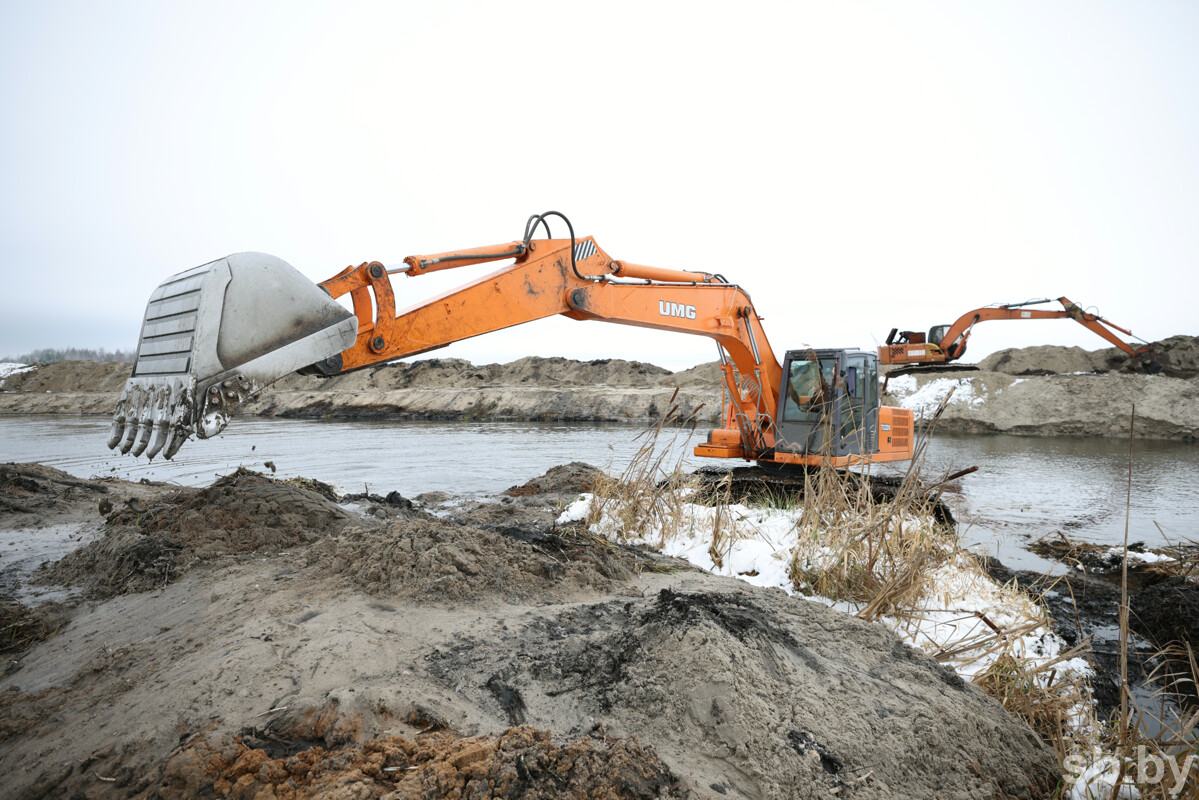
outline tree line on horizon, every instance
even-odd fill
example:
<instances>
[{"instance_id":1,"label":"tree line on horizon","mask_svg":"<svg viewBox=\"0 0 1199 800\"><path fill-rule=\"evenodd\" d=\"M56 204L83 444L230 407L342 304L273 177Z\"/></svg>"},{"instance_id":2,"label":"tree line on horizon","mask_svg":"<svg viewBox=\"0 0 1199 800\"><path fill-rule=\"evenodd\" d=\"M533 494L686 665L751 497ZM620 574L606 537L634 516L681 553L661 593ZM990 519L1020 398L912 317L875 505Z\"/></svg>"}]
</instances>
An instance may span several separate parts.
<instances>
[{"instance_id":1,"label":"tree line on horizon","mask_svg":"<svg viewBox=\"0 0 1199 800\"><path fill-rule=\"evenodd\" d=\"M109 351L103 348L96 349L71 347L59 349L53 348L42 348L17 356L7 356L0 360L8 362L17 362L25 364L40 364L71 360L81 360L105 363L110 362L134 363L136 356L136 351L129 351L119 350Z\"/></svg>"}]
</instances>

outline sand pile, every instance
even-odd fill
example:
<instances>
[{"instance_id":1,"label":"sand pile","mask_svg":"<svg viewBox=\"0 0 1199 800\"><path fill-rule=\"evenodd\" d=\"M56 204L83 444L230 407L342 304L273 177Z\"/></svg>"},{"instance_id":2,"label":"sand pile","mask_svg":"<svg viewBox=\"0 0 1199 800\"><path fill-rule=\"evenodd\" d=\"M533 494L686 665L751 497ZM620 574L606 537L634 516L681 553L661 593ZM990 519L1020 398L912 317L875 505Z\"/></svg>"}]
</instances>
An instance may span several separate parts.
<instances>
[{"instance_id":1,"label":"sand pile","mask_svg":"<svg viewBox=\"0 0 1199 800\"><path fill-rule=\"evenodd\" d=\"M89 500L94 503L102 500L109 490L105 482L82 480L60 470L38 464L7 464L0 464L0 514L6 526L14 529L43 527L73 516L66 500Z\"/></svg>"},{"instance_id":2,"label":"sand pile","mask_svg":"<svg viewBox=\"0 0 1199 800\"><path fill-rule=\"evenodd\" d=\"M1137 437L1194 440L1199 436L1199 338L1179 336L1158 343L1158 356L1164 368L1161 374L1146 375L1119 349L1091 353L1077 348L1050 346L1001 351L979 362L980 371L948 373L926 372L889 379L885 402L914 409L918 418L930 418L938 403L953 392L949 405L937 428L944 432L1127 437L1129 417L1135 404Z\"/></svg>"},{"instance_id":3,"label":"sand pile","mask_svg":"<svg viewBox=\"0 0 1199 800\"><path fill-rule=\"evenodd\" d=\"M572 500L580 493L593 491L596 479L604 473L598 468L582 462L569 462L571 463L553 467L543 475L532 479L523 484L509 488L504 494L512 497L542 495L555 495L559 497L568 497Z\"/></svg>"},{"instance_id":4,"label":"sand pile","mask_svg":"<svg viewBox=\"0 0 1199 800\"><path fill-rule=\"evenodd\" d=\"M418 513L394 519L383 528L352 528L340 536L325 538L306 550L305 563L319 575L339 576L369 594L425 602L458 605L488 601L515 602L571 596L584 587L603 591L615 580L628 578L633 562L624 563L607 548L592 539L546 532L538 536L529 531L528 542L515 537Z\"/></svg>"},{"instance_id":5,"label":"sand pile","mask_svg":"<svg viewBox=\"0 0 1199 800\"><path fill-rule=\"evenodd\" d=\"M99 598L162 587L200 564L227 556L255 552L276 552L334 534L347 524L351 515L330 500L316 492L241 469L202 490L182 488L148 501L133 497L108 514L102 537L39 571L40 582L82 587L88 597Z\"/></svg>"},{"instance_id":6,"label":"sand pile","mask_svg":"<svg viewBox=\"0 0 1199 800\"><path fill-rule=\"evenodd\" d=\"M1037 738L1020 725L997 724L986 710L992 700L877 627L773 591L680 592L665 587L647 598L571 607L488 639L463 634L430 657L432 674L461 686L467 695L507 713L486 687L498 680L518 693L527 714L578 726L580 720L604 719L608 732L641 732L675 768L719 792L748 797L823 797L852 785L855 797L972 796L985 785L985 796L1040 796L1055 781L1053 763Z\"/></svg>"},{"instance_id":7,"label":"sand pile","mask_svg":"<svg viewBox=\"0 0 1199 800\"><path fill-rule=\"evenodd\" d=\"M0 413L40 414L51 413L76 414L112 414L123 387L132 370L132 365L124 363L101 363L82 361L64 361L43 365L37 365L31 370L10 375L0 381Z\"/></svg>"},{"instance_id":8,"label":"sand pile","mask_svg":"<svg viewBox=\"0 0 1199 800\"><path fill-rule=\"evenodd\" d=\"M1088 373L1142 373L1141 365L1124 351L1114 347L1095 351L1088 351L1078 347L1049 346L1000 350L977 363L980 370L1019 376ZM1155 359L1163 368L1160 374L1167 377L1187 379L1199 377L1199 337L1175 336L1155 343Z\"/></svg>"},{"instance_id":9,"label":"sand pile","mask_svg":"<svg viewBox=\"0 0 1199 800\"><path fill-rule=\"evenodd\" d=\"M70 623L13 657L13 672L0 678L0 771L14 796L165 797L447 796L790 798L858 797L1036 798L1048 795L1057 779L1051 751L993 701L887 631L815 603L689 569L652 552L624 548L530 521L554 511L563 490L582 486L592 469L574 463L521 484L535 493L489 499L527 521L486 530L454 518L391 505L380 520L367 499L348 511L316 492L242 472L200 490L159 489L132 505L116 501L148 487L109 483L113 508L101 539L45 571L81 583L95 600L69 609ZM95 512L95 495L67 496L60 486L60 502Z\"/></svg>"},{"instance_id":10,"label":"sand pile","mask_svg":"<svg viewBox=\"0 0 1199 800\"><path fill-rule=\"evenodd\" d=\"M381 365L326 379L292 374L271 385L241 410L240 414L285 417L479 419L622 421L651 419L668 407L675 387L683 389L676 400L685 414L704 406L708 415L718 413L721 381L716 363L704 365L675 374L647 363L606 358L585 362L561 358L526 357L510 363L477 366L460 359L437 359ZM111 414L131 365L58 362L9 376L0 390L0 413L23 414L62 413Z\"/></svg>"}]
</instances>

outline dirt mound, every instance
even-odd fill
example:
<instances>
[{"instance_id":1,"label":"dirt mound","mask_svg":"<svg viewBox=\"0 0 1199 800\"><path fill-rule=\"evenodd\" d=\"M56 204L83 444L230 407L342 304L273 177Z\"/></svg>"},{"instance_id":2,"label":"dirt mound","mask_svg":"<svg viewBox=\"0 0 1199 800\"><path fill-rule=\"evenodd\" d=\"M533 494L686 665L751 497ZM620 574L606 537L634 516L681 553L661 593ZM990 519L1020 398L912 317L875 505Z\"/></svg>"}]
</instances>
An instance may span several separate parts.
<instances>
[{"instance_id":1,"label":"dirt mound","mask_svg":"<svg viewBox=\"0 0 1199 800\"><path fill-rule=\"evenodd\" d=\"M723 379L721 371L721 365L719 360L698 365L689 369L674 373L663 382L668 385L677 386L683 388L694 388L719 389Z\"/></svg>"},{"instance_id":2,"label":"dirt mound","mask_svg":"<svg viewBox=\"0 0 1199 800\"><path fill-rule=\"evenodd\" d=\"M526 357L502 366L498 375L505 384L560 385L597 385L643 387L662 385L663 380L671 375L670 371L648 363L613 359L601 359L583 362L559 357L550 358Z\"/></svg>"},{"instance_id":3,"label":"dirt mound","mask_svg":"<svg viewBox=\"0 0 1199 800\"><path fill-rule=\"evenodd\" d=\"M1094 371L1093 354L1079 347L1069 347L1049 345L1026 348L1012 348L1001 350L988 356L978 363L979 370L1015 375L1037 375L1087 373Z\"/></svg>"},{"instance_id":4,"label":"dirt mound","mask_svg":"<svg viewBox=\"0 0 1199 800\"><path fill-rule=\"evenodd\" d=\"M339 391L396 390L410 388L432 388L455 389L502 386L589 386L654 387L669 384L672 372L648 363L612 359L580 361L558 357L526 357L506 364L475 365L463 359L441 358L387 364L324 380L293 375L273 385L279 390L290 391L312 389Z\"/></svg>"},{"instance_id":5,"label":"dirt mound","mask_svg":"<svg viewBox=\"0 0 1199 800\"><path fill-rule=\"evenodd\" d=\"M677 400L685 414L704 406L710 416L719 413L720 376L718 363L705 364L676 374L644 362L609 359L579 361L563 358L525 357L507 364L476 365L461 359L436 359L380 365L325 379L291 374L269 386L239 409L239 414L296 418L329 417L348 419L406 418L425 419L508 419L521 420L622 421L652 419L671 402L670 395L676 386L682 389ZM0 412L16 414L77 413L110 415L129 372L129 365L62 362L11 375L0 391Z\"/></svg>"},{"instance_id":6,"label":"dirt mound","mask_svg":"<svg viewBox=\"0 0 1199 800\"><path fill-rule=\"evenodd\" d=\"M569 462L571 463L553 467L544 474L529 481L522 485L511 487L504 494L515 497L543 494L572 495L592 491L596 478L603 473L599 468L582 462Z\"/></svg>"},{"instance_id":7,"label":"dirt mound","mask_svg":"<svg viewBox=\"0 0 1199 800\"><path fill-rule=\"evenodd\" d=\"M514 525L497 532L421 514L406 514L392 520L382 529L348 529L343 535L318 541L307 551L306 562L322 573L346 576L354 585L371 594L409 598L415 601L454 605L492 598L513 602L541 596L565 596L585 587L604 589L613 581L628 579L633 562L618 551L587 536L544 532L536 528Z\"/></svg>"},{"instance_id":8,"label":"dirt mound","mask_svg":"<svg viewBox=\"0 0 1199 800\"><path fill-rule=\"evenodd\" d=\"M148 501L132 497L108 516L104 536L39 571L38 578L41 582L83 586L88 596L100 598L158 588L172 581L200 563L235 554L279 550L304 544L339 531L352 519L347 512L322 495L287 482L277 481L255 472L240 469L202 490L184 488Z\"/></svg>"},{"instance_id":9,"label":"dirt mound","mask_svg":"<svg viewBox=\"0 0 1199 800\"><path fill-rule=\"evenodd\" d=\"M553 743L548 731L521 726L490 736L459 737L449 733L434 733L412 740L397 735L369 740L360 745L335 750L313 747L290 754L280 754L280 736L272 736L273 749L248 748L243 737L189 745L170 758L158 796L165 800L203 796L317 798L356 800L360 798L480 798L546 800L553 798L608 800L647 800L690 796L652 749L641 746L636 739L617 740L601 736L580 737L561 746Z\"/></svg>"},{"instance_id":10,"label":"dirt mound","mask_svg":"<svg viewBox=\"0 0 1199 800\"><path fill-rule=\"evenodd\" d=\"M1141 373L1141 363L1122 350L1114 347L1091 352L1078 347L1051 346L1005 349L992 354L981 360L977 365L981 370L1019 376L1086 373L1092 372L1105 373L1117 372L1128 373ZM1188 379L1199 376L1199 337L1179 335L1154 343L1155 359L1163 368L1160 374L1169 377Z\"/></svg>"},{"instance_id":11,"label":"dirt mound","mask_svg":"<svg viewBox=\"0 0 1199 800\"><path fill-rule=\"evenodd\" d=\"M1026 435L1127 437L1129 414L1135 404L1136 414L1135 436L1142 438L1193 440L1199 438L1199 382L1157 375L1127 374L1044 375L1020 377L994 372L980 371L954 374L934 373L904 376L891 382L887 402L914 409L918 424L930 417L940 401L949 395L949 405L937 425L938 432L995 433Z\"/></svg>"},{"instance_id":12,"label":"dirt mound","mask_svg":"<svg viewBox=\"0 0 1199 800\"><path fill-rule=\"evenodd\" d=\"M1154 344L1155 359L1163 368L1161 374L1169 377L1192 378L1199 376L1199 337L1181 335L1168 338ZM1096 371L1109 372L1137 372L1141 369L1140 365L1125 352L1115 347L1094 352L1093 357Z\"/></svg>"},{"instance_id":13,"label":"dirt mound","mask_svg":"<svg viewBox=\"0 0 1199 800\"><path fill-rule=\"evenodd\" d=\"M6 392L68 393L73 392L119 393L132 371L132 364L115 362L101 363L86 361L60 361L47 364L34 365L33 369L15 374L4 379L2 389Z\"/></svg>"},{"instance_id":14,"label":"dirt mound","mask_svg":"<svg viewBox=\"0 0 1199 800\"><path fill-rule=\"evenodd\" d=\"M655 598L577 606L487 639L462 634L428 657L430 674L472 702L507 713L494 687L501 682L542 720L561 721L563 732L587 719L604 719L609 732L654 732L655 747L670 755L671 768L718 792L753 798L824 798L851 788L856 798L929 797L979 798L1048 796L1057 779L1053 753L1025 726L1009 717L996 702L881 629L780 592L684 593L664 589Z\"/></svg>"}]
</instances>

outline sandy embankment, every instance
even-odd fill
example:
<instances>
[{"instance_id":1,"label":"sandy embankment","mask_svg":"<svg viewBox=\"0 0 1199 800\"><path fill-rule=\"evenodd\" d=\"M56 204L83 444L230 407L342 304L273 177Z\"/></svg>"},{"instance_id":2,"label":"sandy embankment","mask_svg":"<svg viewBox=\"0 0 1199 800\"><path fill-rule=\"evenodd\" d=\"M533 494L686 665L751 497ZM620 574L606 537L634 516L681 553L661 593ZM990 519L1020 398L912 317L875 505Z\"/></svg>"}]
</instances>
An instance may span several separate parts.
<instances>
[{"instance_id":1,"label":"sandy embankment","mask_svg":"<svg viewBox=\"0 0 1199 800\"><path fill-rule=\"evenodd\" d=\"M645 363L614 360L582 362L559 358L528 357L506 364L477 366L456 358L389 364L327 379L291 375L270 386L244 408L241 414L301 418L394 418L571 421L640 421L654 418L669 406L673 393L683 415L698 410L703 422L719 418L721 399L720 373L715 362L676 373ZM890 382L888 401L929 414L951 386L957 390L940 424L941 431L996 432L1031 435L1126 436L1129 413L1136 404L1139 437L1175 439L1199 439L1199 338L1179 336L1158 343L1159 359L1166 368L1160 375L1145 375L1117 348L1096 351L1050 346L1001 351L981 361L977 372L927 373ZM0 414L70 413L110 414L130 369L129 365L63 361L11 375L0 382Z\"/></svg>"},{"instance_id":2,"label":"sandy embankment","mask_svg":"<svg viewBox=\"0 0 1199 800\"><path fill-rule=\"evenodd\" d=\"M719 369L715 362L676 373L647 363L603 359L585 363L561 358L526 357L510 363L477 366L460 359L435 359L384 365L326 379L293 374L271 385L241 410L240 414L301 418L388 418L626 422L652 419L670 407L673 393L683 415L699 409L704 420L718 415L721 397ZM97 364L89 362L58 362L11 375L0 382L0 414L69 413L110 415L131 368L129 364Z\"/></svg>"},{"instance_id":3,"label":"sandy embankment","mask_svg":"<svg viewBox=\"0 0 1199 800\"><path fill-rule=\"evenodd\" d=\"M889 381L887 402L915 409L917 416L929 416L952 387L954 396L938 424L939 431L950 432L1127 437L1130 415L1135 404L1138 437L1166 439L1199 439L1199 338L1179 336L1156 343L1163 372L1156 375L1144 375L1121 350L1113 348L1092 352L1076 348L1049 346L999 351L978 363L979 371L910 375Z\"/></svg>"},{"instance_id":4,"label":"sandy embankment","mask_svg":"<svg viewBox=\"0 0 1199 800\"><path fill-rule=\"evenodd\" d=\"M93 531L91 544L40 572L41 579L70 584L86 599L61 609L66 626L27 649L9 653L0 686L0 795L7 797L468 797L741 798L1048 797L1058 779L1052 751L995 702L885 629L785 593L695 571L653 552L613 545L552 522L562 506L590 483L592 468L574 463L487 502L448 502L446 497L367 499L340 505L316 481L281 482L242 472L202 489L79 480L34 464L0 467L0 527L83 524Z\"/></svg>"}]
</instances>

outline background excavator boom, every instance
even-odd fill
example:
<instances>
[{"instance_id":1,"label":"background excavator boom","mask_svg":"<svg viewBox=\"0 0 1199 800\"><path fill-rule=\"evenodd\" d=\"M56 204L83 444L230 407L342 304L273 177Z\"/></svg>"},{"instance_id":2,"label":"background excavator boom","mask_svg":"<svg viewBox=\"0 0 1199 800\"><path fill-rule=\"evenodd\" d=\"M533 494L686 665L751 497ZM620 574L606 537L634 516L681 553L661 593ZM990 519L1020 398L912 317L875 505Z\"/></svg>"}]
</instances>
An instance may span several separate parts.
<instances>
[{"instance_id":1,"label":"background excavator boom","mask_svg":"<svg viewBox=\"0 0 1199 800\"><path fill-rule=\"evenodd\" d=\"M980 322L992 320L1072 319L1132 356L1149 372L1158 372L1162 368L1154 359L1154 350L1151 344L1135 346L1116 335L1117 331L1129 337L1134 336L1131 332L1098 315L1089 313L1065 297L1059 297L1063 310L1046 310L1029 308L1052 301L1046 299L974 309L962 315L953 324L935 326L927 332L891 330L885 345L878 347L880 364L903 367L904 371L954 362L965 354L968 341L975 325ZM892 370L891 375L899 374L900 370Z\"/></svg>"}]
</instances>

